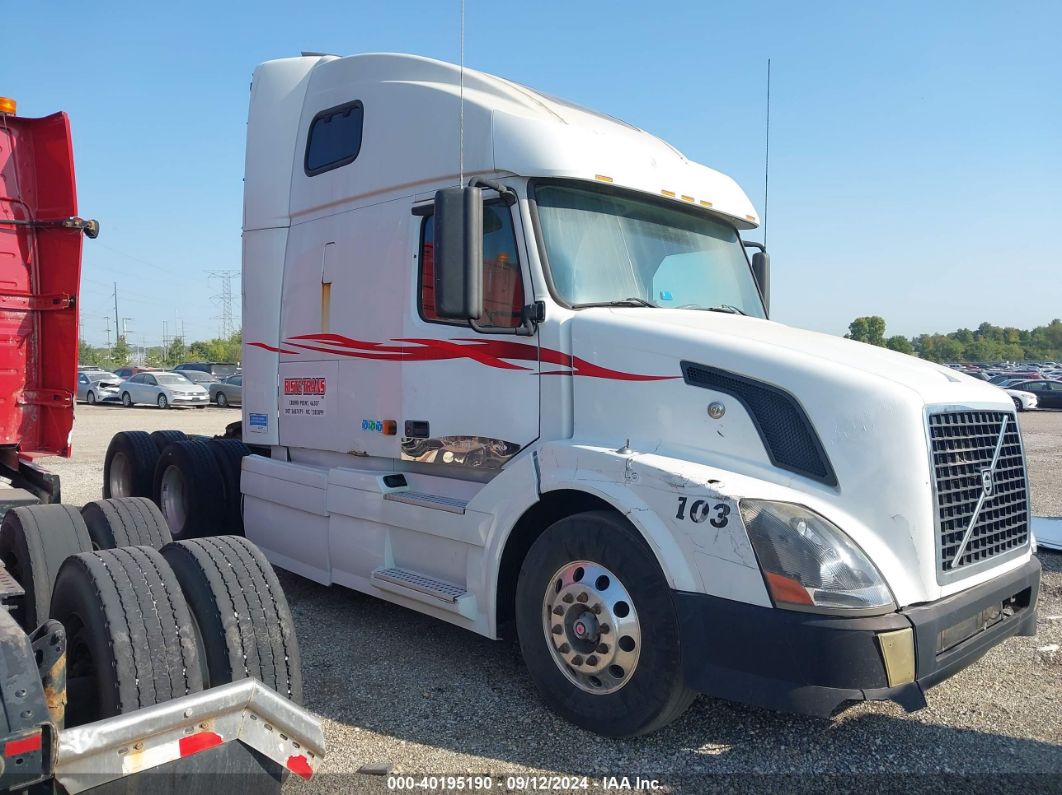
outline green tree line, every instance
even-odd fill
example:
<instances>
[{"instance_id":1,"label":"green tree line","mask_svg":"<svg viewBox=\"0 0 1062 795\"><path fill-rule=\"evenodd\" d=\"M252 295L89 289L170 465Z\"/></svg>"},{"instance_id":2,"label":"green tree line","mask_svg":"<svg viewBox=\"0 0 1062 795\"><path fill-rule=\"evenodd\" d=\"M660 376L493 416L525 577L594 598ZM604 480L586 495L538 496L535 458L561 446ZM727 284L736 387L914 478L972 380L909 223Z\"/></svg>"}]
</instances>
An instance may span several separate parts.
<instances>
[{"instance_id":1,"label":"green tree line","mask_svg":"<svg viewBox=\"0 0 1062 795\"><path fill-rule=\"evenodd\" d=\"M151 346L144 349L142 366L171 368L183 362L202 361L237 363L241 361L242 333L238 331L227 338L216 338L187 343L179 336L165 346ZM79 344L79 365L92 365L111 370L131 364L135 352L123 336L119 336L113 347L93 346L82 339Z\"/></svg>"},{"instance_id":2,"label":"green tree line","mask_svg":"<svg viewBox=\"0 0 1062 795\"><path fill-rule=\"evenodd\" d=\"M1054 319L1049 324L1026 330L1010 327L1001 327L985 322L973 330L964 328L945 334L923 334L910 338L899 335L886 337L886 321L881 316L863 316L851 321L847 338L913 355L935 362L970 362L993 363L1008 361L1062 361L1062 320Z\"/></svg>"}]
</instances>

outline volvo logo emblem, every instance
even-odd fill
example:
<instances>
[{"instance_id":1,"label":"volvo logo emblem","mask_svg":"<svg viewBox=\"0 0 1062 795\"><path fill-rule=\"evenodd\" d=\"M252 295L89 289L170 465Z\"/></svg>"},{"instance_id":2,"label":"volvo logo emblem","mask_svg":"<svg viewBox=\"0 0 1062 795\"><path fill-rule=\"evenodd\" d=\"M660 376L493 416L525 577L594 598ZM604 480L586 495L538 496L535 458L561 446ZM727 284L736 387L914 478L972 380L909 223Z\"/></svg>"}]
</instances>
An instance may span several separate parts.
<instances>
[{"instance_id":1,"label":"volvo logo emblem","mask_svg":"<svg viewBox=\"0 0 1062 795\"><path fill-rule=\"evenodd\" d=\"M983 492L986 497L992 496L994 484L993 478L994 474L993 469L990 468L981 470L981 477Z\"/></svg>"}]
</instances>

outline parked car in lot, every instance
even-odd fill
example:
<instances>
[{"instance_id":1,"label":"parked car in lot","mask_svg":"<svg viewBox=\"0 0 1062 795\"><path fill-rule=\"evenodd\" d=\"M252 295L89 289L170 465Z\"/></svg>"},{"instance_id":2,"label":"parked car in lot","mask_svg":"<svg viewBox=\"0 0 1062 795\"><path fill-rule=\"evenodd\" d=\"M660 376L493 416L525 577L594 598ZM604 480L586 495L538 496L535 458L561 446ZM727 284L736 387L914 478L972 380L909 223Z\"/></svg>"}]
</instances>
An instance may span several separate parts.
<instances>
[{"instance_id":1,"label":"parked car in lot","mask_svg":"<svg viewBox=\"0 0 1062 795\"><path fill-rule=\"evenodd\" d=\"M203 386L195 384L179 373L160 371L138 373L122 383L119 388L121 403L128 408L137 404L153 404L161 408L183 405L206 406L209 401L208 391Z\"/></svg>"},{"instance_id":2,"label":"parked car in lot","mask_svg":"<svg viewBox=\"0 0 1062 795\"><path fill-rule=\"evenodd\" d=\"M210 401L221 407L225 407L229 405L242 405L242 375L235 375L218 382L209 384L209 393Z\"/></svg>"},{"instance_id":3,"label":"parked car in lot","mask_svg":"<svg viewBox=\"0 0 1062 795\"><path fill-rule=\"evenodd\" d=\"M189 370L174 370L173 372L182 376L195 383L203 386L208 389L210 384L219 382L219 378L211 373L197 370Z\"/></svg>"},{"instance_id":4,"label":"parked car in lot","mask_svg":"<svg viewBox=\"0 0 1062 795\"><path fill-rule=\"evenodd\" d=\"M1062 381L1052 380L1030 380L1011 385L1011 389L1015 389L1035 394L1040 408L1049 408L1062 409Z\"/></svg>"},{"instance_id":5,"label":"parked car in lot","mask_svg":"<svg viewBox=\"0 0 1062 795\"><path fill-rule=\"evenodd\" d=\"M1019 412L1038 408L1038 399L1036 394L1028 391L1007 388L1003 390L1011 397L1015 407Z\"/></svg>"},{"instance_id":6,"label":"parked car in lot","mask_svg":"<svg viewBox=\"0 0 1062 795\"><path fill-rule=\"evenodd\" d=\"M116 401L120 399L118 387L122 379L110 372L99 369L89 369L83 370L79 369L77 384L77 399L94 405L99 402Z\"/></svg>"},{"instance_id":7,"label":"parked car in lot","mask_svg":"<svg viewBox=\"0 0 1062 795\"><path fill-rule=\"evenodd\" d=\"M115 369L114 374L123 379L131 378L134 375L144 372L156 372L160 370L157 368L130 366Z\"/></svg>"},{"instance_id":8,"label":"parked car in lot","mask_svg":"<svg viewBox=\"0 0 1062 795\"><path fill-rule=\"evenodd\" d=\"M189 370L194 370L209 373L220 379L235 375L239 370L239 366L233 363L213 362L190 362L177 365L173 370L182 372Z\"/></svg>"}]
</instances>

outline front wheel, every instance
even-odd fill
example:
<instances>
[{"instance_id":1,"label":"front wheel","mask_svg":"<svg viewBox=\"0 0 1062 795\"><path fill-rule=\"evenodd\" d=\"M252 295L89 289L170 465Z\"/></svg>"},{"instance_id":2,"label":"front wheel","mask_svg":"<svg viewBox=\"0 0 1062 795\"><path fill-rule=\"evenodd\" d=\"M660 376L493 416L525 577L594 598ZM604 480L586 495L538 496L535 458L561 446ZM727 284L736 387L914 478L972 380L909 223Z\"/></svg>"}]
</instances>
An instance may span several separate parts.
<instances>
[{"instance_id":1,"label":"front wheel","mask_svg":"<svg viewBox=\"0 0 1062 795\"><path fill-rule=\"evenodd\" d=\"M123 392L121 398L122 405L127 408L131 407L133 406L133 402L129 393L127 392Z\"/></svg>"},{"instance_id":2,"label":"front wheel","mask_svg":"<svg viewBox=\"0 0 1062 795\"><path fill-rule=\"evenodd\" d=\"M686 686L682 666L679 625L670 588L651 551L639 535L621 516L605 510L570 516L555 523L536 540L521 568L516 597L516 621L522 653L538 692L552 710L573 723L600 734L620 737L644 734L660 728L679 717L693 701L696 693Z\"/></svg>"},{"instance_id":3,"label":"front wheel","mask_svg":"<svg viewBox=\"0 0 1062 795\"><path fill-rule=\"evenodd\" d=\"M1016 398L1012 398L1014 404L1017 411L1020 412L1024 411L1025 409L1021 400L1015 397Z\"/></svg>"},{"instance_id":4,"label":"front wheel","mask_svg":"<svg viewBox=\"0 0 1062 795\"><path fill-rule=\"evenodd\" d=\"M159 394L157 401L158 408L163 409L167 409L169 406L168 400L165 394Z\"/></svg>"},{"instance_id":5,"label":"front wheel","mask_svg":"<svg viewBox=\"0 0 1062 795\"><path fill-rule=\"evenodd\" d=\"M90 405L96 405L97 401L95 394L92 390L89 390L86 397L86 402Z\"/></svg>"},{"instance_id":6,"label":"front wheel","mask_svg":"<svg viewBox=\"0 0 1062 795\"><path fill-rule=\"evenodd\" d=\"M216 398L216 402L219 407L225 408L228 404L228 400L226 396L223 392L219 392Z\"/></svg>"}]
</instances>

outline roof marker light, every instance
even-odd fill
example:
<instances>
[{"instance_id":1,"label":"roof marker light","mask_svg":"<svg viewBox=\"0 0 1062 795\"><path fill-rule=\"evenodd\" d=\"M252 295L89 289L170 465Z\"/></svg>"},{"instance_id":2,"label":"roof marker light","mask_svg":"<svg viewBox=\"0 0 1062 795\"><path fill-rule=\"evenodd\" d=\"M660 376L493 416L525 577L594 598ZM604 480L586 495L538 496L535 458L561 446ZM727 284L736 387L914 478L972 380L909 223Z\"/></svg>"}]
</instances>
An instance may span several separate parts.
<instances>
[{"instance_id":1,"label":"roof marker light","mask_svg":"<svg viewBox=\"0 0 1062 795\"><path fill-rule=\"evenodd\" d=\"M690 202L690 203L694 202L694 197L692 196L686 195L682 195L681 197L683 201Z\"/></svg>"},{"instance_id":2,"label":"roof marker light","mask_svg":"<svg viewBox=\"0 0 1062 795\"><path fill-rule=\"evenodd\" d=\"M755 215L747 214L746 219L753 223L757 222L757 219Z\"/></svg>"},{"instance_id":3,"label":"roof marker light","mask_svg":"<svg viewBox=\"0 0 1062 795\"><path fill-rule=\"evenodd\" d=\"M609 176L598 174L594 178L603 182L612 183L614 182L613 178Z\"/></svg>"},{"instance_id":4,"label":"roof marker light","mask_svg":"<svg viewBox=\"0 0 1062 795\"><path fill-rule=\"evenodd\" d=\"M15 115L16 114L17 104L15 100L7 97L0 97L0 113Z\"/></svg>"},{"instance_id":5,"label":"roof marker light","mask_svg":"<svg viewBox=\"0 0 1062 795\"><path fill-rule=\"evenodd\" d=\"M661 194L667 197L674 198L676 197L676 193L674 191L670 191L665 189L661 189Z\"/></svg>"},{"instance_id":6,"label":"roof marker light","mask_svg":"<svg viewBox=\"0 0 1062 795\"><path fill-rule=\"evenodd\" d=\"M700 199L699 204L704 207L709 208L713 207L713 206L712 202L705 200L701 200Z\"/></svg>"}]
</instances>

